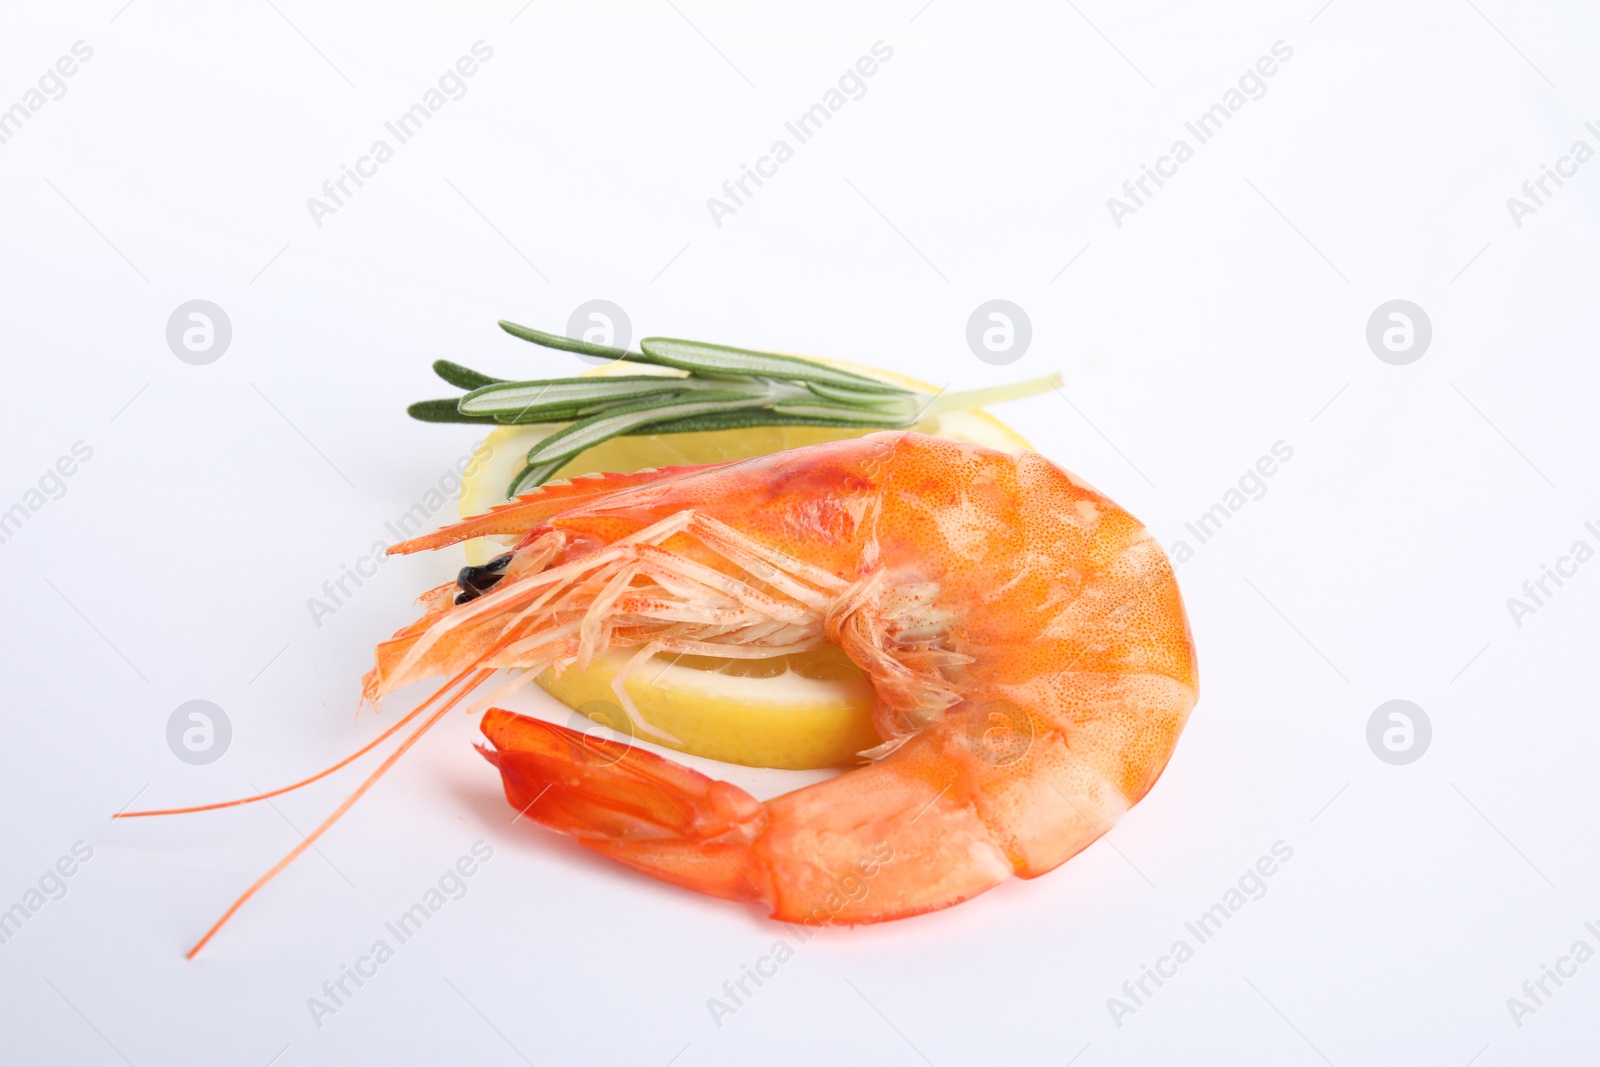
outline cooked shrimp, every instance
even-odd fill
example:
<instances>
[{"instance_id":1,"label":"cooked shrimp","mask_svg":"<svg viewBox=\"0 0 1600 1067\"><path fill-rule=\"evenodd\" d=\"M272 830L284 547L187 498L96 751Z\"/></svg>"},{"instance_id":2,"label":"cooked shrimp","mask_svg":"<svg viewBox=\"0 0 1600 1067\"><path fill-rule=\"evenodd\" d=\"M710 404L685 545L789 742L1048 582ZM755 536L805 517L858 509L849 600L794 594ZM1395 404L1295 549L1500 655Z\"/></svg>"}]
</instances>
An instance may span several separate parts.
<instances>
[{"instance_id":1,"label":"cooked shrimp","mask_svg":"<svg viewBox=\"0 0 1600 1067\"><path fill-rule=\"evenodd\" d=\"M581 665L603 648L633 648L632 670L659 653L772 657L835 642L861 667L876 691L874 722L882 739L870 764L766 802L658 756L495 709L482 722L510 802L529 818L649 875L713 896L760 901L777 919L871 922L918 914L965 900L1008 879L1047 873L1097 838L1149 790L1165 766L1197 695L1197 669L1188 625L1170 565L1153 537L1119 506L1033 452L1010 455L906 432L888 432L721 465L605 478L548 489L395 550L409 551L490 533L520 538L495 585L457 606L440 589L425 618L383 646L367 685L372 698L417 677L488 667ZM884 856L866 893L837 907L839 882L865 857ZM613 689L630 706L620 676Z\"/></svg>"},{"instance_id":2,"label":"cooked shrimp","mask_svg":"<svg viewBox=\"0 0 1600 1067\"><path fill-rule=\"evenodd\" d=\"M251 894L304 850L431 725L498 667L524 669L510 686L587 662L608 648L633 651L612 685L638 736L650 738L622 683L660 653L762 658L839 645L875 688L874 724L881 739L861 767L766 802L652 753L493 708L481 722L510 803L527 817L646 874L711 896L761 902L778 920L862 923L905 917L962 902L1010 878L1043 875L1094 841L1154 785L1197 698L1197 667L1184 609L1165 553L1141 524L1101 494L1033 452L1004 453L907 432L886 432L723 464L593 477L551 484L487 513L389 549L405 553L492 535L512 544L510 552L423 596L424 615L380 646L363 692L372 703L409 682L444 675L460 685L329 819L243 895L191 952L197 951ZM870 868L870 891L841 893Z\"/></svg>"}]
</instances>

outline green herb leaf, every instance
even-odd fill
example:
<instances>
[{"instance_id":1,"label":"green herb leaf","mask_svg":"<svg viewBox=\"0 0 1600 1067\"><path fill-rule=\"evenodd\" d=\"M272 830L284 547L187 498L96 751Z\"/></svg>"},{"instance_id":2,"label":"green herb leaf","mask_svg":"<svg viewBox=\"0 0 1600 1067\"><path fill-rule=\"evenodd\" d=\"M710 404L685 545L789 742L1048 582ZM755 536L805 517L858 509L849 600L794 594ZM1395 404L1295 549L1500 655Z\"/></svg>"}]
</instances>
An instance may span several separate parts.
<instances>
[{"instance_id":1,"label":"green herb leaf","mask_svg":"<svg viewBox=\"0 0 1600 1067\"><path fill-rule=\"evenodd\" d=\"M800 358L690 341L654 337L641 340L641 347L652 362L690 371L695 374L747 376L758 376L783 380L826 383L874 394L908 394L908 390Z\"/></svg>"},{"instance_id":2,"label":"green herb leaf","mask_svg":"<svg viewBox=\"0 0 1600 1067\"><path fill-rule=\"evenodd\" d=\"M498 324L508 334L545 347L611 360L631 360L641 362L654 362L640 359L639 355L626 350L584 342L518 325L501 319Z\"/></svg>"},{"instance_id":3,"label":"green herb leaf","mask_svg":"<svg viewBox=\"0 0 1600 1067\"><path fill-rule=\"evenodd\" d=\"M519 416L514 421L550 421L542 416L548 413L569 415L584 408L630 401L646 397L669 399L689 389L681 383L689 380L641 376L616 378L581 378L499 383L473 390L461 398L459 406L463 413Z\"/></svg>"},{"instance_id":4,"label":"green herb leaf","mask_svg":"<svg viewBox=\"0 0 1600 1067\"><path fill-rule=\"evenodd\" d=\"M650 435L693 432L707 433L719 430L731 430L770 426L796 426L842 428L858 428L863 425L863 421L844 418L777 413L771 408L750 408L721 412L653 424L638 432ZM878 425L884 428L897 428L902 424L889 420L883 420L875 423L869 422L864 425Z\"/></svg>"},{"instance_id":5,"label":"green herb leaf","mask_svg":"<svg viewBox=\"0 0 1600 1067\"><path fill-rule=\"evenodd\" d=\"M809 381L804 384L808 392L823 399L857 406L897 402L916 395L903 390L894 393L871 392L852 387L841 387L832 383L816 381Z\"/></svg>"},{"instance_id":6,"label":"green herb leaf","mask_svg":"<svg viewBox=\"0 0 1600 1067\"><path fill-rule=\"evenodd\" d=\"M789 415L834 419L847 424L894 426L909 426L913 420L910 416L876 409L859 409L830 405L800 403L796 404L777 404L771 409L776 413Z\"/></svg>"},{"instance_id":7,"label":"green herb leaf","mask_svg":"<svg viewBox=\"0 0 1600 1067\"><path fill-rule=\"evenodd\" d=\"M774 386L758 380L715 381L690 377L629 376L607 378L591 377L503 383L475 390L461 399L460 410L472 414L494 414L504 422L542 422L557 418L572 418L647 399L666 404L687 393L712 393L770 400L776 397Z\"/></svg>"},{"instance_id":8,"label":"green herb leaf","mask_svg":"<svg viewBox=\"0 0 1600 1067\"><path fill-rule=\"evenodd\" d=\"M568 456L556 460L540 464L527 464L514 478L508 491L508 497L513 498L530 492L547 482L567 461Z\"/></svg>"},{"instance_id":9,"label":"green herb leaf","mask_svg":"<svg viewBox=\"0 0 1600 1067\"><path fill-rule=\"evenodd\" d=\"M760 405L764 401L731 393L721 395L711 394L678 402L647 401L580 420L537 443L530 449L527 458L530 465L573 455L615 436L638 432L653 423L689 418L713 412Z\"/></svg>"},{"instance_id":10,"label":"green herb leaf","mask_svg":"<svg viewBox=\"0 0 1600 1067\"><path fill-rule=\"evenodd\" d=\"M407 414L420 421L440 423L485 423L494 424L496 420L492 417L459 414L456 398L419 401L407 407Z\"/></svg>"},{"instance_id":11,"label":"green herb leaf","mask_svg":"<svg viewBox=\"0 0 1600 1067\"><path fill-rule=\"evenodd\" d=\"M433 363L433 370L441 379L456 387L470 390L505 381L484 374L447 360L438 360Z\"/></svg>"}]
</instances>

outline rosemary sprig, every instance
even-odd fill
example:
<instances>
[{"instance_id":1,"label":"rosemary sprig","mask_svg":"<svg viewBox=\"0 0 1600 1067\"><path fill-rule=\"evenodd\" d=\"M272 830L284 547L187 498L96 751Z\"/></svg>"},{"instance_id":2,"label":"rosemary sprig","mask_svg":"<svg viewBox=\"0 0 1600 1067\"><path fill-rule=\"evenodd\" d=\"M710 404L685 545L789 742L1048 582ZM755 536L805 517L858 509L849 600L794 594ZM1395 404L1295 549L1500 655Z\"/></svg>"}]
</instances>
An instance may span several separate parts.
<instances>
[{"instance_id":1,"label":"rosemary sprig","mask_svg":"<svg viewBox=\"0 0 1600 1067\"><path fill-rule=\"evenodd\" d=\"M926 394L798 357L667 338L645 338L636 352L587 343L503 321L498 324L511 335L545 347L590 356L670 368L675 374L507 381L446 360L435 361L433 369L445 382L468 391L461 398L420 401L407 411L421 421L508 424L567 424L534 445L509 491L514 497L544 483L577 454L617 435L677 433L781 425L906 428L931 415L996 403L1040 393L1060 385L1059 375L969 392Z\"/></svg>"}]
</instances>

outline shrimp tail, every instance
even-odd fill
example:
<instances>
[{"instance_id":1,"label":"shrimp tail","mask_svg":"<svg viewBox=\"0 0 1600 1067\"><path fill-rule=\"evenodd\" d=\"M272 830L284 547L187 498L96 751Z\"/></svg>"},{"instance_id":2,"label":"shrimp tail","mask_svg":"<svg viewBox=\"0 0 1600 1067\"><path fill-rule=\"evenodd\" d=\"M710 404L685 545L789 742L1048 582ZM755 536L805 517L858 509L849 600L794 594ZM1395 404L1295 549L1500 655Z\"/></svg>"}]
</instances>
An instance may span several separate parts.
<instances>
[{"instance_id":1,"label":"shrimp tail","mask_svg":"<svg viewBox=\"0 0 1600 1067\"><path fill-rule=\"evenodd\" d=\"M772 890L752 847L768 825L766 806L743 790L636 747L591 736L494 707L483 716L481 729L494 747L478 749L500 771L509 803L531 821L573 837L579 844L655 878L725 900L771 902Z\"/></svg>"}]
</instances>

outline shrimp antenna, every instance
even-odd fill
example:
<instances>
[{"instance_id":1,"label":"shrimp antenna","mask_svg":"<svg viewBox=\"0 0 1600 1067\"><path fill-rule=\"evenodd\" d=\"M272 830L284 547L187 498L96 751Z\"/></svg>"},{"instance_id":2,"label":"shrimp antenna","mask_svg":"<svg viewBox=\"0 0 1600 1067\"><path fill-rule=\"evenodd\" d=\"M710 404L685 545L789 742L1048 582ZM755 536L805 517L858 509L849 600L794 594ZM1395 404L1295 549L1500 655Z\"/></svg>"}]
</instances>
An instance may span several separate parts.
<instances>
[{"instance_id":1,"label":"shrimp antenna","mask_svg":"<svg viewBox=\"0 0 1600 1067\"><path fill-rule=\"evenodd\" d=\"M285 869L341 818L426 732L467 695L494 673L492 669L481 669L471 676L453 696L425 719L341 804L285 856L247 888L186 954L186 958L191 960L254 894ZM460 679L460 674L440 688L428 702L438 698Z\"/></svg>"},{"instance_id":2,"label":"shrimp antenna","mask_svg":"<svg viewBox=\"0 0 1600 1067\"><path fill-rule=\"evenodd\" d=\"M315 782L341 769L368 753L392 736L420 714L435 700L469 673L470 669L453 678L431 696L401 718L374 739L352 754L311 776L291 784L251 796L206 804L175 808L143 810L113 814L112 819L120 819L193 813L214 810L257 802L293 791Z\"/></svg>"}]
</instances>

